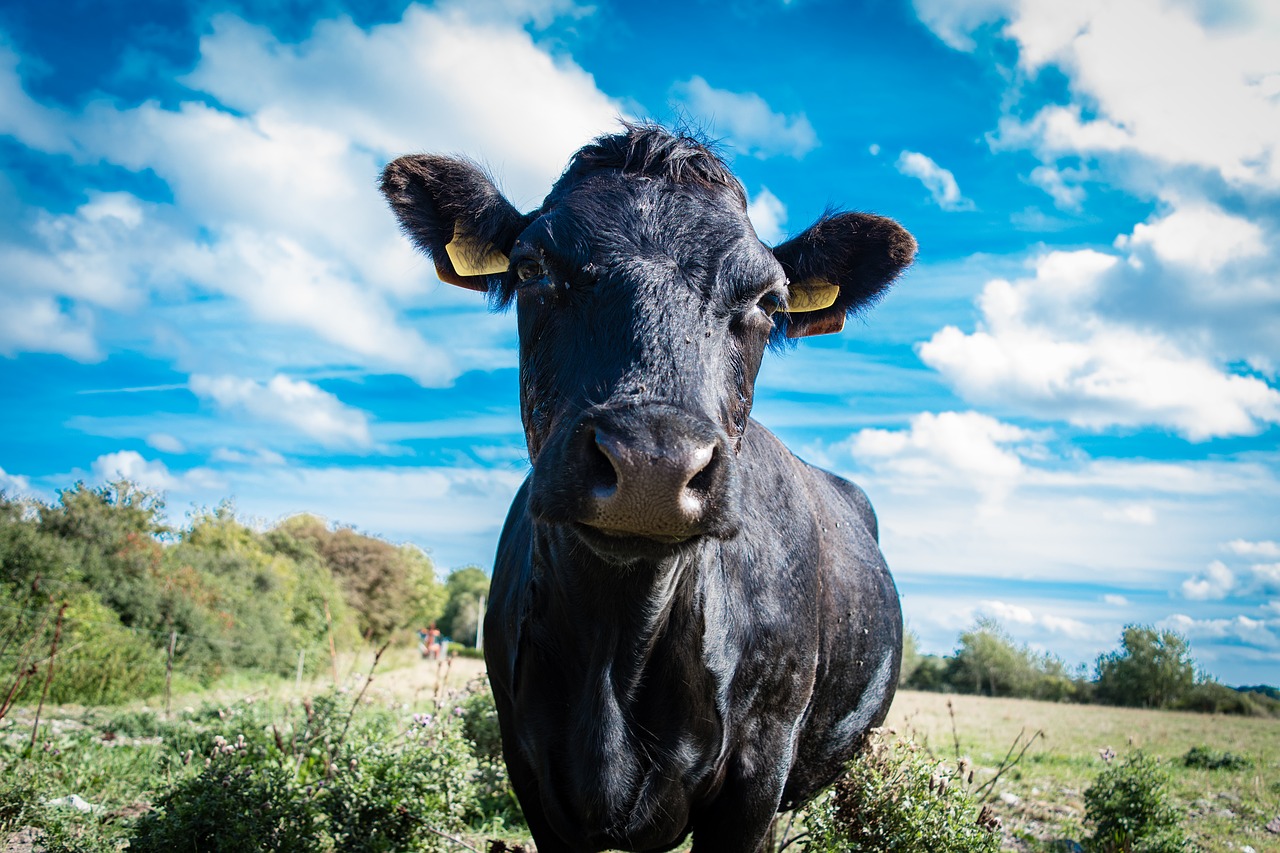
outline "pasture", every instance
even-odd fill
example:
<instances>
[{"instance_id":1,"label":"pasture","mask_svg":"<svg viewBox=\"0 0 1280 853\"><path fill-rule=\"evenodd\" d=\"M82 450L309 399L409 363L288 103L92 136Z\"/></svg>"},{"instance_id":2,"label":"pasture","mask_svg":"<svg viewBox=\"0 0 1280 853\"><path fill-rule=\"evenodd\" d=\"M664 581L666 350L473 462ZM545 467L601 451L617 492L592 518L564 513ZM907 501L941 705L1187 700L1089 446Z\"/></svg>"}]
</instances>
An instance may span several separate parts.
<instances>
[{"instance_id":1,"label":"pasture","mask_svg":"<svg viewBox=\"0 0 1280 853\"><path fill-rule=\"evenodd\" d=\"M1005 850L1049 851L1058 840L1085 838L1083 794L1105 765L1099 751L1109 747L1122 757L1136 747L1166 762L1172 771L1174 797L1192 839L1205 851L1280 851L1280 836L1264 828L1280 814L1280 724L1273 720L905 691L898 693L887 724L901 737L912 737L940 759L954 765L957 752L975 766L974 790L995 774L1015 740L1042 730L1018 764L1001 775L992 791L993 806L1004 821ZM117 850L134 833L139 819L175 785L197 776L201 755L218 736L233 744L241 734L260 757L242 762L268 762L292 726L296 726L307 703L317 705L329 686L323 678L297 685L293 679L227 681L209 691L175 697L169 721L154 699L113 709L46 708L36 753L23 753L30 735L31 709L21 709L5 721L0 737L0 851L35 851L23 826L47 826L53 850ZM458 658L446 665L420 660L407 649L389 652L365 687L369 655L344 657L335 728L340 728L346 709L355 708L347 747L359 762L404 743L401 731L412 728L414 715L460 705L484 671L480 661ZM485 849L489 839L528 844L527 832L499 794L504 780L469 759L444 766L449 773L475 766L490 774L485 784L465 787L484 803L453 803L452 842L426 831L404 847L368 848L411 851ZM1248 764L1238 769L1187 768L1181 758L1195 746L1243 757ZM95 808L90 813L47 803L73 793ZM424 782L392 777L384 784L416 791ZM296 750L289 766L314 774L316 769ZM307 785L284 789L280 796L306 798ZM428 783L422 797L439 794ZM190 748L196 760L182 758ZM386 813L399 814L393 802Z\"/></svg>"},{"instance_id":2,"label":"pasture","mask_svg":"<svg viewBox=\"0 0 1280 853\"><path fill-rule=\"evenodd\" d=\"M1017 737L1044 731L1044 736L1029 747L1021 762L998 781L995 793L1013 795L995 804L1011 834L1046 839L1082 839L1083 794L1104 766L1099 751L1109 747L1121 756L1136 747L1171 764L1175 795L1192 839L1207 851L1240 850L1245 844L1260 852L1280 850L1280 834L1269 833L1264 826L1280 815L1280 721L1273 719L1044 702L1030 700L904 691L897 695L887 723L901 734L913 733L940 758L955 760L957 737L960 756L968 755L979 768L977 785L998 766ZM1182 758L1195 746L1245 757L1250 765L1238 770L1183 767Z\"/></svg>"}]
</instances>

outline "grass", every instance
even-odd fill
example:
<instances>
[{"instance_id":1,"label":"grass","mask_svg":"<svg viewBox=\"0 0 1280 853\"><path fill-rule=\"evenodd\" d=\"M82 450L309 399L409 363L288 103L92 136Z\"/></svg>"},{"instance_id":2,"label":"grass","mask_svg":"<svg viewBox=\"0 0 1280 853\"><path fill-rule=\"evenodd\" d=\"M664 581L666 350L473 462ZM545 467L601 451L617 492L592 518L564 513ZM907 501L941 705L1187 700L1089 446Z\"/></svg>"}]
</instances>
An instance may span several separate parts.
<instances>
[{"instance_id":1,"label":"grass","mask_svg":"<svg viewBox=\"0 0 1280 853\"><path fill-rule=\"evenodd\" d=\"M1017 736L1043 731L1045 736L1030 747L1018 767L1001 778L994 791L1006 827L1027 839L1083 839L1084 793L1105 766L1099 751L1108 748L1122 756L1137 748L1170 764L1174 797L1181 808L1191 840L1207 851L1239 850L1245 844L1259 852L1280 850L1280 836L1267 832L1264 824L1280 815L1280 722L1272 719L1054 703L1026 700L900 691L886 723L902 732L913 731L938 757L955 758L957 737L960 755L968 755L980 769L976 783L990 777ZM1247 765L1233 770L1184 767L1183 757L1195 747L1245 757ZM1017 804L998 800L1002 792L1018 798Z\"/></svg>"},{"instance_id":2,"label":"grass","mask_svg":"<svg viewBox=\"0 0 1280 853\"><path fill-rule=\"evenodd\" d=\"M1041 731L1017 765L991 785L990 800L1004 821L1007 849L1048 852L1057 839L1085 840L1084 793L1106 766L1100 750L1110 749L1122 757L1137 749L1164 762L1173 780L1172 793L1192 841L1205 851L1280 851L1280 837L1264 827L1280 815L1280 723L1276 720L901 691L886 725L924 745L931 754L954 763L958 756L968 757L977 771L970 790L977 790L994 776L1015 740ZM110 709L46 708L35 754L25 754L32 708L16 709L0 730L0 830L23 825L6 821L4 810L18 802L37 809L41 800L75 793L104 810L94 816L66 815L58 820L74 829L76 821L126 827L174 782L192 775L182 756L188 748L200 757L213 734L237 735L235 712L249 701L258 708L255 719L297 719L301 700L332 688L331 667L320 676L300 684L291 679L230 679L206 691L173 695L169 719L159 698ZM432 708L441 696L454 695L481 674L482 662L459 659L445 665L419 659L412 650L388 651L366 688L372 653L340 658L339 675L348 702L361 695L361 713L399 720ZM486 837L526 843L521 828L508 824L505 830L470 838L481 849ZM21 795L26 783L38 795Z\"/></svg>"}]
</instances>

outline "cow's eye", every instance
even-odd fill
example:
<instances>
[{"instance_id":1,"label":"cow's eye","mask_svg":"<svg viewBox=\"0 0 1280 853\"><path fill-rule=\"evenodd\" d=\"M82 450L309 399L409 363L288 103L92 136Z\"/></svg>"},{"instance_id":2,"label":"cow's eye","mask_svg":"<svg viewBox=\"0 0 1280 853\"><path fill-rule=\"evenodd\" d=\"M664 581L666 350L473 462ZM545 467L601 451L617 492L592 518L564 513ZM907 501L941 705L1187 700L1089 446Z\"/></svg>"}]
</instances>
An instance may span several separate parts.
<instances>
[{"instance_id":1,"label":"cow's eye","mask_svg":"<svg viewBox=\"0 0 1280 853\"><path fill-rule=\"evenodd\" d=\"M540 277L544 275L544 267L536 260L527 258L519 261L516 265L516 271L517 277L520 282L526 282Z\"/></svg>"},{"instance_id":2,"label":"cow's eye","mask_svg":"<svg viewBox=\"0 0 1280 853\"><path fill-rule=\"evenodd\" d=\"M757 307L767 316L771 316L781 308L781 297L774 293L766 293L760 297L757 303Z\"/></svg>"}]
</instances>

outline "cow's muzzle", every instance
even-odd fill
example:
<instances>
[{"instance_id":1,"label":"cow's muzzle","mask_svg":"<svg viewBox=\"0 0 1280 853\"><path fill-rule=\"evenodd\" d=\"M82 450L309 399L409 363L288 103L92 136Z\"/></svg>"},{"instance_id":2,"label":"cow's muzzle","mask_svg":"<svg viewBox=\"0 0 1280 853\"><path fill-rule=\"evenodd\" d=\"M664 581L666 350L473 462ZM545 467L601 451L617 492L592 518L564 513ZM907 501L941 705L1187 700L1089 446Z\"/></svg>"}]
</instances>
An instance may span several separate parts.
<instances>
[{"instance_id":1,"label":"cow's muzzle","mask_svg":"<svg viewBox=\"0 0 1280 853\"><path fill-rule=\"evenodd\" d=\"M676 544L708 532L720 535L733 459L727 436L713 425L670 406L651 404L623 409L598 409L581 418L564 446L563 469L556 474L562 488L572 482L574 512L568 520L586 526L592 539L611 538L625 551L625 541L637 538L665 544Z\"/></svg>"}]
</instances>

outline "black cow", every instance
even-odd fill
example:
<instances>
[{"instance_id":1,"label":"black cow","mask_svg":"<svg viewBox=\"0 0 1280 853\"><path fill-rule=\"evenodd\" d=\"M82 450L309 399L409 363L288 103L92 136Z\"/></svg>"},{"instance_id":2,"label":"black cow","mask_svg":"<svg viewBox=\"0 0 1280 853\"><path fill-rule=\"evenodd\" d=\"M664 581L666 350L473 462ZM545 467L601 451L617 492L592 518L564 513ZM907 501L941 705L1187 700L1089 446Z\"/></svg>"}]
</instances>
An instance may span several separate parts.
<instances>
[{"instance_id":1,"label":"black cow","mask_svg":"<svg viewBox=\"0 0 1280 853\"><path fill-rule=\"evenodd\" d=\"M519 329L521 412L533 469L511 506L498 548L485 627L485 648L510 776L539 851L670 850L692 832L697 853L758 851L776 813L803 803L835 778L887 712L900 670L902 627L897 593L879 550L873 509L859 487L799 460L749 415L757 371L769 343L841 329L846 315L872 303L915 255L915 240L892 220L858 213L828 214L804 233L771 250L759 241L748 219L744 190L720 159L697 140L656 127L629 125L579 150L538 211L521 215L469 161L430 155L403 157L386 167L382 187L407 235L432 258L443 281L489 294L496 307L516 303Z\"/></svg>"}]
</instances>

